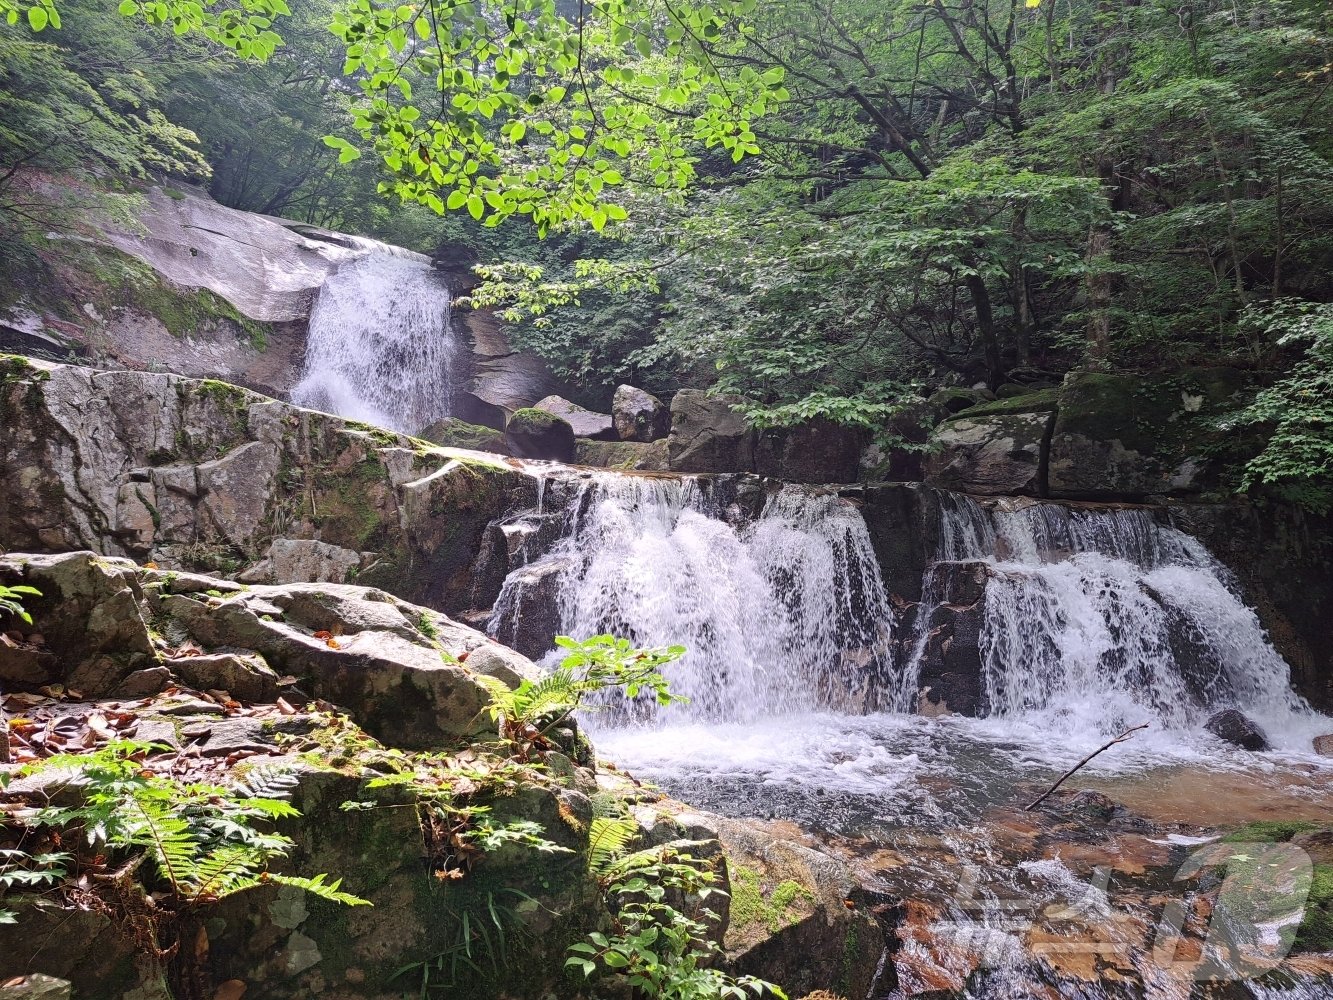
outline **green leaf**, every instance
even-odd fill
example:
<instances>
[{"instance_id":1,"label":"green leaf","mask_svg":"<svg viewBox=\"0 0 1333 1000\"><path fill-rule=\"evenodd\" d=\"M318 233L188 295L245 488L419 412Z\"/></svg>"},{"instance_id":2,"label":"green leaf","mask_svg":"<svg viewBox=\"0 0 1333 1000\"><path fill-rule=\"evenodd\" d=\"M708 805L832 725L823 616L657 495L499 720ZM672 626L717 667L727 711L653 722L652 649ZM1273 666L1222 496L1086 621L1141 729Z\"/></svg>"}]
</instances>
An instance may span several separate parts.
<instances>
[{"instance_id":1,"label":"green leaf","mask_svg":"<svg viewBox=\"0 0 1333 1000\"><path fill-rule=\"evenodd\" d=\"M47 25L49 20L49 16L46 10L39 6L33 6L28 8L27 13L27 17L29 24L33 31L42 31Z\"/></svg>"}]
</instances>

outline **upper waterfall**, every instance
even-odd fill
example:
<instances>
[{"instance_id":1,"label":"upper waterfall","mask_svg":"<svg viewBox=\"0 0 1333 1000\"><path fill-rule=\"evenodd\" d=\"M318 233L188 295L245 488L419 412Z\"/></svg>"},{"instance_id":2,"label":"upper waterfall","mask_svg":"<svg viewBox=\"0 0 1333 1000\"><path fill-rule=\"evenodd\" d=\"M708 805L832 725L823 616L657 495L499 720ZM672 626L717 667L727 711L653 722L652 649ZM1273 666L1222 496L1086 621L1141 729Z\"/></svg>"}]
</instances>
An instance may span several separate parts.
<instances>
[{"instance_id":1,"label":"upper waterfall","mask_svg":"<svg viewBox=\"0 0 1333 1000\"><path fill-rule=\"evenodd\" d=\"M291 391L294 403L411 434L450 414L453 360L456 348L449 291L425 258L373 251L336 271L322 286L311 315L302 381Z\"/></svg>"}]
</instances>

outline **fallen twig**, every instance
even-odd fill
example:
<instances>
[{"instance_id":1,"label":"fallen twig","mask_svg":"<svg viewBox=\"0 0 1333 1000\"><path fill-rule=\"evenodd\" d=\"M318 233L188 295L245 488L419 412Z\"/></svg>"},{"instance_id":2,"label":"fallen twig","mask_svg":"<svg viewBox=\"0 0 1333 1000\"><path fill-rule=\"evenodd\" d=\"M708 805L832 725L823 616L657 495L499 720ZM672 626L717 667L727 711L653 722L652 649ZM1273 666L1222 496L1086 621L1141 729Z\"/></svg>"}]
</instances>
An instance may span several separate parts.
<instances>
[{"instance_id":1,"label":"fallen twig","mask_svg":"<svg viewBox=\"0 0 1333 1000\"><path fill-rule=\"evenodd\" d=\"M1044 793L1025 807L1025 811L1031 811L1052 794L1070 777L1098 755L1116 744L1127 740L1137 731L1148 728L1149 724L1145 723L1125 731L1085 757L1063 775Z\"/></svg>"}]
</instances>

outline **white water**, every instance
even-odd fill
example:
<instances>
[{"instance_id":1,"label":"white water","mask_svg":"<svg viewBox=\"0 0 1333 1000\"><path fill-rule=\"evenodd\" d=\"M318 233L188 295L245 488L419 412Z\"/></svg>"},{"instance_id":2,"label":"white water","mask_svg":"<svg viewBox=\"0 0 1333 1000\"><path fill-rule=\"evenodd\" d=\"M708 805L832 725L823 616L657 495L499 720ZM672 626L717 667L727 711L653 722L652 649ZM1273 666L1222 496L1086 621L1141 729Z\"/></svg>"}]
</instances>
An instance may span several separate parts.
<instances>
[{"instance_id":1,"label":"white water","mask_svg":"<svg viewBox=\"0 0 1333 1000\"><path fill-rule=\"evenodd\" d=\"M340 268L323 284L311 315L303 377L291 394L294 403L407 433L416 433L432 422L449 416L454 341L449 292L425 258L374 251Z\"/></svg>"},{"instance_id":2,"label":"white water","mask_svg":"<svg viewBox=\"0 0 1333 1000\"><path fill-rule=\"evenodd\" d=\"M770 496L752 523L732 523L696 481L603 474L590 478L567 506L563 537L539 565L510 577L497 604L491 631L524 612L523 582L544 565L559 566L557 581L561 633L581 637L610 632L643 646L682 645L689 651L673 674L673 687L691 703L666 710L668 717L727 721L820 708L851 712L862 710L877 686L877 673L887 670L888 604L864 521L852 505L838 497L786 487Z\"/></svg>"},{"instance_id":3,"label":"white water","mask_svg":"<svg viewBox=\"0 0 1333 1000\"><path fill-rule=\"evenodd\" d=\"M1288 666L1272 647L1256 615L1234 594L1228 573L1196 541L1141 510L1080 510L1023 501L990 510L965 497L944 495L937 565L928 579L920 622L928 622L934 580L947 579L948 562L983 563L990 574L981 632L985 717L934 719L899 713L914 702L922 641L901 634L899 662L893 662L894 622L864 522L855 506L833 495L787 485L747 516L718 482L604 474L580 482L554 477L542 489L562 537L507 581L491 625L501 635L535 597L523 587L551 571L562 633L582 637L610 631L644 645L683 644L690 652L670 673L673 687L692 701L627 727L627 712L593 718L600 748L640 774L703 806L725 811L748 810L842 828L973 817L1014 782L1071 764L1129 726L1148 723L1149 729L1092 762L1089 772L1130 774L1178 764L1274 773L1288 765L1328 767L1310 754L1311 738L1333 728L1290 691ZM1227 747L1201 728L1211 713L1234 705L1264 726L1276 751L1257 755Z\"/></svg>"},{"instance_id":4,"label":"white water","mask_svg":"<svg viewBox=\"0 0 1333 1000\"><path fill-rule=\"evenodd\" d=\"M1113 735L1140 723L1187 739L1218 709L1238 707L1266 729L1275 747L1308 751L1312 738L1328 728L1329 720L1310 711L1291 689L1289 667L1272 646L1256 614L1235 594L1229 574L1195 539L1157 522L1147 510L1078 510L1041 502L995 512L989 517L969 498L956 497L944 533L955 559L984 561L992 575L986 591L980 643L987 715L1052 735Z\"/></svg>"}]
</instances>

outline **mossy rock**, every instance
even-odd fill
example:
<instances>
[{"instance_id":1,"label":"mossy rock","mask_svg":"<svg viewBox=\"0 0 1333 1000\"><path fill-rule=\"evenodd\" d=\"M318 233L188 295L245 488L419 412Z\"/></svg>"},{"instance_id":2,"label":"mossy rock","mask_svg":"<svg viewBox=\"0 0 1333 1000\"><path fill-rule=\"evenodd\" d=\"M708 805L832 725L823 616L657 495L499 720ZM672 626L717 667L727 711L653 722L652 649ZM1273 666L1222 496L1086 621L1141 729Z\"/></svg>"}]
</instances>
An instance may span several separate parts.
<instances>
[{"instance_id":1,"label":"mossy rock","mask_svg":"<svg viewBox=\"0 0 1333 1000\"><path fill-rule=\"evenodd\" d=\"M505 455L509 454L504 432L493 428L475 424L451 417L433 423L420 432L419 437L424 440L437 445L472 450L491 452Z\"/></svg>"},{"instance_id":2,"label":"mossy rock","mask_svg":"<svg viewBox=\"0 0 1333 1000\"><path fill-rule=\"evenodd\" d=\"M1034 391L1025 391L1018 395L1012 395L992 401L978 403L959 413L960 417L969 418L983 416L1049 412L1057 410L1059 399L1059 388L1047 388Z\"/></svg>"},{"instance_id":3,"label":"mossy rock","mask_svg":"<svg viewBox=\"0 0 1333 1000\"><path fill-rule=\"evenodd\" d=\"M510 418L506 426L505 439L511 454L525 458L566 462L573 462L575 454L575 437L572 426L565 420L548 412L534 408L523 408L516 411Z\"/></svg>"}]
</instances>

